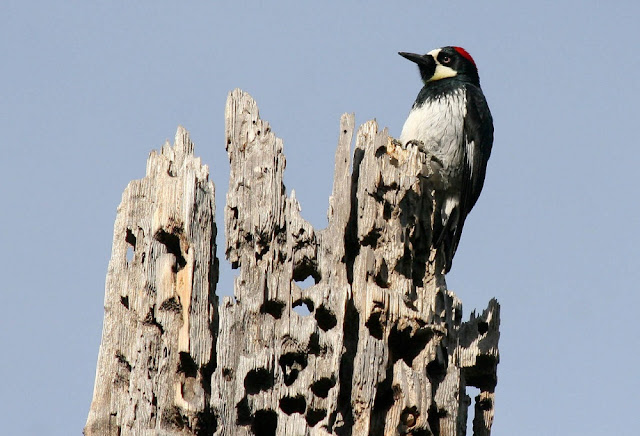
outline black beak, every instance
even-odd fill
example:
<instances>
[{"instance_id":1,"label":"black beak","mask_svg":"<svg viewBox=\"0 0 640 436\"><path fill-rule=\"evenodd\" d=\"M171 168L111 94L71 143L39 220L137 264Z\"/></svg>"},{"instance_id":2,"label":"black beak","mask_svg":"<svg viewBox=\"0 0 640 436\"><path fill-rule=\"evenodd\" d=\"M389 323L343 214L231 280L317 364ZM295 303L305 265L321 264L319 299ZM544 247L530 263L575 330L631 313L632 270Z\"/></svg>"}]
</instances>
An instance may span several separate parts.
<instances>
[{"instance_id":1,"label":"black beak","mask_svg":"<svg viewBox=\"0 0 640 436\"><path fill-rule=\"evenodd\" d=\"M427 83L433 76L435 72L436 68L436 64L435 60L432 56L428 54L422 55L411 53L403 52L399 52L399 56L400 55L418 65L421 77L424 83Z\"/></svg>"},{"instance_id":2,"label":"black beak","mask_svg":"<svg viewBox=\"0 0 640 436\"><path fill-rule=\"evenodd\" d=\"M433 61L432 57L429 55L421 55L412 53L404 52L399 52L398 54L407 59L419 65L420 65L424 64L429 58L432 62Z\"/></svg>"}]
</instances>

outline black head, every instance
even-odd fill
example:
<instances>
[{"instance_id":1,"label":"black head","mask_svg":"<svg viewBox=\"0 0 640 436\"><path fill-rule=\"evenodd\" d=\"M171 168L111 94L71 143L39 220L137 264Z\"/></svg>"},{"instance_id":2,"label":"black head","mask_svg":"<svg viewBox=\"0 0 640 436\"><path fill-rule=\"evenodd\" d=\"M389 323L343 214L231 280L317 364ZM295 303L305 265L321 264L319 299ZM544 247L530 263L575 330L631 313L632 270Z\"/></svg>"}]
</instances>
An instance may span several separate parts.
<instances>
[{"instance_id":1,"label":"black head","mask_svg":"<svg viewBox=\"0 0 640 436\"><path fill-rule=\"evenodd\" d=\"M425 85L433 81L449 79L455 77L459 79L465 80L479 86L479 78L477 69L474 61L467 51L460 47L447 46L439 49L436 49L424 55L420 55L412 53L399 52L400 55L414 62L418 65L422 79Z\"/></svg>"}]
</instances>

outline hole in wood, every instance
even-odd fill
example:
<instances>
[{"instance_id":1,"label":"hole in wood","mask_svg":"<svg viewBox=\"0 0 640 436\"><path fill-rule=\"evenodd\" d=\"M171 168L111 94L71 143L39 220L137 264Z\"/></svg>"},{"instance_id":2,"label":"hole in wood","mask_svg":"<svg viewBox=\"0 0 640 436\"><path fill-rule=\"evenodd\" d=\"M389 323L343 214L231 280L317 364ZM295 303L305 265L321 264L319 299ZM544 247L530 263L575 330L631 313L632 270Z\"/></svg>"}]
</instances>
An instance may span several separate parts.
<instances>
[{"instance_id":1,"label":"hole in wood","mask_svg":"<svg viewBox=\"0 0 640 436\"><path fill-rule=\"evenodd\" d=\"M467 413L468 416L466 426L468 435L473 435L473 426L474 410L472 407L470 412L469 410ZM470 398L475 400L473 401L478 401L480 393L479 389L472 386L466 386L466 393ZM471 403L466 403L469 404Z\"/></svg>"},{"instance_id":2,"label":"hole in wood","mask_svg":"<svg viewBox=\"0 0 640 436\"><path fill-rule=\"evenodd\" d=\"M132 368L126 357L121 351L117 351L115 354L116 358L118 362L122 367L124 369L129 372L130 372Z\"/></svg>"},{"instance_id":3,"label":"hole in wood","mask_svg":"<svg viewBox=\"0 0 640 436\"><path fill-rule=\"evenodd\" d=\"M292 307L294 312L301 316L308 316L314 309L314 305L312 301L308 299L300 299L302 300L297 300L293 303Z\"/></svg>"},{"instance_id":4,"label":"hole in wood","mask_svg":"<svg viewBox=\"0 0 640 436\"><path fill-rule=\"evenodd\" d=\"M125 240L128 244L127 250L126 257L127 262L129 263L133 260L136 246L137 240L135 236L132 232L131 229L127 228L126 233Z\"/></svg>"},{"instance_id":5,"label":"hole in wood","mask_svg":"<svg viewBox=\"0 0 640 436\"><path fill-rule=\"evenodd\" d=\"M382 260L381 264L379 265L378 270L374 277L374 280L377 285L382 288L389 288L389 280L388 267L386 261Z\"/></svg>"},{"instance_id":6,"label":"hole in wood","mask_svg":"<svg viewBox=\"0 0 640 436\"><path fill-rule=\"evenodd\" d=\"M393 357L393 363L401 359L410 367L414 359L423 350L426 345L433 337L433 333L429 328L410 325L399 328L395 324L390 331L388 340L391 353Z\"/></svg>"},{"instance_id":7,"label":"hole in wood","mask_svg":"<svg viewBox=\"0 0 640 436\"><path fill-rule=\"evenodd\" d=\"M121 304L127 309L129 309L129 300L128 296L121 296L120 299Z\"/></svg>"},{"instance_id":8,"label":"hole in wood","mask_svg":"<svg viewBox=\"0 0 640 436\"><path fill-rule=\"evenodd\" d=\"M418 413L416 405L411 407L405 407L401 415L400 420L402 424L408 428L414 427L420 414Z\"/></svg>"},{"instance_id":9,"label":"hole in wood","mask_svg":"<svg viewBox=\"0 0 640 436\"><path fill-rule=\"evenodd\" d=\"M255 414L251 428L253 432L256 436L275 436L277 427L277 415L275 411L271 410L258 410Z\"/></svg>"},{"instance_id":10,"label":"hole in wood","mask_svg":"<svg viewBox=\"0 0 640 436\"><path fill-rule=\"evenodd\" d=\"M180 303L175 297L171 297L171 298L165 300L161 305L159 309L159 310L172 312L176 313L180 313L182 309L182 307Z\"/></svg>"},{"instance_id":11,"label":"hole in wood","mask_svg":"<svg viewBox=\"0 0 640 436\"><path fill-rule=\"evenodd\" d=\"M279 402L279 406L282 411L288 415L295 413L304 414L306 407L306 401L303 395L299 395L295 397L283 397Z\"/></svg>"},{"instance_id":12,"label":"hole in wood","mask_svg":"<svg viewBox=\"0 0 640 436\"><path fill-rule=\"evenodd\" d=\"M307 411L306 418L307 424L311 427L313 427L319 422L326 417L327 413L326 410L322 409L311 409Z\"/></svg>"},{"instance_id":13,"label":"hole in wood","mask_svg":"<svg viewBox=\"0 0 640 436\"><path fill-rule=\"evenodd\" d=\"M322 330L327 331L333 328L337 325L337 319L333 312L328 309L324 306L317 307L315 314L315 318L318 323L318 325Z\"/></svg>"},{"instance_id":14,"label":"hole in wood","mask_svg":"<svg viewBox=\"0 0 640 436\"><path fill-rule=\"evenodd\" d=\"M313 332L310 336L309 341L307 348L308 353L314 355L319 355L321 351L321 350L319 342L319 337L318 333Z\"/></svg>"},{"instance_id":15,"label":"hole in wood","mask_svg":"<svg viewBox=\"0 0 640 436\"><path fill-rule=\"evenodd\" d=\"M235 371L231 368L224 368L223 367L222 372L223 377L227 382L233 380L234 372Z\"/></svg>"},{"instance_id":16,"label":"hole in wood","mask_svg":"<svg viewBox=\"0 0 640 436\"><path fill-rule=\"evenodd\" d=\"M473 386L492 393L497 383L496 369L498 361L497 361L496 357L489 355L480 355L476 357L476 361L474 366L469 368L465 368L465 374L468 386Z\"/></svg>"},{"instance_id":17,"label":"hole in wood","mask_svg":"<svg viewBox=\"0 0 640 436\"><path fill-rule=\"evenodd\" d=\"M178 235L171 233L169 233L162 229L161 229L155 234L154 238L165 246L167 250L167 252L174 255L176 260L176 263L174 267L174 273L179 271L186 266L186 261L182 254L180 243L180 239Z\"/></svg>"},{"instance_id":18,"label":"hole in wood","mask_svg":"<svg viewBox=\"0 0 640 436\"><path fill-rule=\"evenodd\" d=\"M184 373L186 377L191 377L195 378L197 374L198 369L196 364L191 355L187 352L180 352L179 357L178 372Z\"/></svg>"},{"instance_id":19,"label":"hole in wood","mask_svg":"<svg viewBox=\"0 0 640 436\"><path fill-rule=\"evenodd\" d=\"M213 435L217 431L218 427L218 421L216 415L212 411L208 410L197 414L197 420L195 423L195 434L199 436L204 435Z\"/></svg>"},{"instance_id":20,"label":"hole in wood","mask_svg":"<svg viewBox=\"0 0 640 436\"><path fill-rule=\"evenodd\" d=\"M361 242L362 246L370 246L375 248L379 239L381 235L379 229L375 228L362 238Z\"/></svg>"},{"instance_id":21,"label":"hole in wood","mask_svg":"<svg viewBox=\"0 0 640 436\"><path fill-rule=\"evenodd\" d=\"M480 394L476 399L477 406L481 409L479 410L487 411L492 409L493 407L493 403L491 398L484 398L480 399Z\"/></svg>"},{"instance_id":22,"label":"hole in wood","mask_svg":"<svg viewBox=\"0 0 640 436\"><path fill-rule=\"evenodd\" d=\"M438 290L435 297L435 305L434 312L439 315L442 316L446 316L445 313L446 306L445 303L445 298L444 294L441 289L438 289Z\"/></svg>"},{"instance_id":23,"label":"hole in wood","mask_svg":"<svg viewBox=\"0 0 640 436\"><path fill-rule=\"evenodd\" d=\"M488 323L484 321L479 321L477 326L478 328L478 332L482 335L483 335L488 332L489 327Z\"/></svg>"},{"instance_id":24,"label":"hole in wood","mask_svg":"<svg viewBox=\"0 0 640 436\"><path fill-rule=\"evenodd\" d=\"M244 387L247 394L256 394L261 391L265 391L273 387L274 381L273 373L264 368L258 368L248 372L244 379Z\"/></svg>"},{"instance_id":25,"label":"hole in wood","mask_svg":"<svg viewBox=\"0 0 640 436\"><path fill-rule=\"evenodd\" d=\"M310 275L306 276L305 277L305 278L301 280L297 280L293 279L296 281L296 285L302 290L305 290L312 286L316 283L315 279Z\"/></svg>"},{"instance_id":26,"label":"hole in wood","mask_svg":"<svg viewBox=\"0 0 640 436\"><path fill-rule=\"evenodd\" d=\"M162 425L165 427L171 428L178 431L182 430L185 426L185 418L182 414L180 410L177 406L173 406L164 409L162 416Z\"/></svg>"},{"instance_id":27,"label":"hole in wood","mask_svg":"<svg viewBox=\"0 0 640 436\"><path fill-rule=\"evenodd\" d=\"M438 385L444 380L447 370L446 362L441 362L437 359L428 363L426 368L427 376L431 383L433 385L437 388Z\"/></svg>"},{"instance_id":28,"label":"hole in wood","mask_svg":"<svg viewBox=\"0 0 640 436\"><path fill-rule=\"evenodd\" d=\"M281 367L283 372L283 376L285 385L289 386L297 379L299 372L305 369L307 365L307 355L304 353L287 353L282 355L279 359L279 363Z\"/></svg>"},{"instance_id":29,"label":"hole in wood","mask_svg":"<svg viewBox=\"0 0 640 436\"><path fill-rule=\"evenodd\" d=\"M440 435L440 422L441 418L446 418L447 414L446 410L439 408L433 403L429 408L427 415L427 419L429 426L431 430L434 435Z\"/></svg>"},{"instance_id":30,"label":"hole in wood","mask_svg":"<svg viewBox=\"0 0 640 436\"><path fill-rule=\"evenodd\" d=\"M236 421L238 425L249 425L251 422L251 412L249 406L247 397L245 395L236 405Z\"/></svg>"},{"instance_id":31,"label":"hole in wood","mask_svg":"<svg viewBox=\"0 0 640 436\"><path fill-rule=\"evenodd\" d=\"M398 384L391 386L391 377L392 368L390 367L387 372L389 376L383 381L378 384L374 400L373 409L373 413L384 416L388 410L392 407L394 403L397 399L401 398L402 390Z\"/></svg>"},{"instance_id":32,"label":"hole in wood","mask_svg":"<svg viewBox=\"0 0 640 436\"><path fill-rule=\"evenodd\" d=\"M153 308L149 308L149 310L146 315L142 322L144 326L149 326L157 328L160 332L162 334L164 334L164 329L162 325L156 320Z\"/></svg>"},{"instance_id":33,"label":"hole in wood","mask_svg":"<svg viewBox=\"0 0 640 436\"><path fill-rule=\"evenodd\" d=\"M375 156L378 158L386 154L387 154L387 147L384 145L379 147L375 150Z\"/></svg>"},{"instance_id":34,"label":"hole in wood","mask_svg":"<svg viewBox=\"0 0 640 436\"><path fill-rule=\"evenodd\" d=\"M321 278L317 263L313 260L305 257L295 264L293 269L292 278L301 289L305 289L319 282Z\"/></svg>"},{"instance_id":35,"label":"hole in wood","mask_svg":"<svg viewBox=\"0 0 640 436\"><path fill-rule=\"evenodd\" d=\"M267 300L261 305L260 309L260 313L264 314L268 314L272 316L272 317L276 319L280 319L282 314L283 308L285 307L285 303L281 301L275 300Z\"/></svg>"},{"instance_id":36,"label":"hole in wood","mask_svg":"<svg viewBox=\"0 0 640 436\"><path fill-rule=\"evenodd\" d=\"M368 328L370 335L379 340L383 339L383 331L384 327L382 321L383 315L383 311L374 311L370 316L365 325Z\"/></svg>"},{"instance_id":37,"label":"hole in wood","mask_svg":"<svg viewBox=\"0 0 640 436\"><path fill-rule=\"evenodd\" d=\"M329 390L335 386L336 382L335 378L323 377L311 385L311 391L317 396L321 398L327 398Z\"/></svg>"}]
</instances>

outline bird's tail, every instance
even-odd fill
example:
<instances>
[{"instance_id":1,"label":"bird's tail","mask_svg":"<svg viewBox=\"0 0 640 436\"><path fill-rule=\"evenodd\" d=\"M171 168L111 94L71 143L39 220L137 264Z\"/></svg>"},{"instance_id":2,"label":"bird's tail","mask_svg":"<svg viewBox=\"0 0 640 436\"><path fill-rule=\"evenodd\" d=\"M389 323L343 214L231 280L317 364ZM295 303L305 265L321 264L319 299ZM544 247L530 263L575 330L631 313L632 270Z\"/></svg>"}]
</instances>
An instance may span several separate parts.
<instances>
[{"instance_id":1,"label":"bird's tail","mask_svg":"<svg viewBox=\"0 0 640 436\"><path fill-rule=\"evenodd\" d=\"M440 259L444 274L448 273L451 269L453 258L456 252L460 239L465 218L461 216L459 208L457 204L452 206L448 198L439 210L439 216L435 216L432 239L433 243L433 247L436 251L436 257Z\"/></svg>"}]
</instances>

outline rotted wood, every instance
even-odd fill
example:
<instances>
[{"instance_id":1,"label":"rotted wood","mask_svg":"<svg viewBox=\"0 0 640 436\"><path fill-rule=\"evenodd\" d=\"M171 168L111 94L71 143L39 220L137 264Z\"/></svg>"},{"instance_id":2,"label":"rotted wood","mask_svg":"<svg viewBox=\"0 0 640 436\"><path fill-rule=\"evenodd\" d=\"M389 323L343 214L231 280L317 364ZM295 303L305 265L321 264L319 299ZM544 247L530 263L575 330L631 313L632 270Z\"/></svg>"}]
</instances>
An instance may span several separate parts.
<instances>
[{"instance_id":1,"label":"rotted wood","mask_svg":"<svg viewBox=\"0 0 640 436\"><path fill-rule=\"evenodd\" d=\"M474 425L476 435L489 434L493 415L493 393L497 378L499 307L494 299L483 313L463 323L461 302L446 286L439 259L431 249L432 205L430 158L415 147L401 148L373 122L365 123L357 133L352 175L348 175L350 148L354 125L353 114L341 117L333 191L330 200L328 228L317 232L301 216L295 196L287 197L282 182L284 163L282 143L260 117L254 100L238 89L230 95L227 105L227 147L232 165L226 211L227 256L241 271L236 283L236 301L225 299L220 310L220 333L218 348L220 372L214 374L212 391L222 393L214 407L223 412L221 434L250 434L269 428L268 434L406 434L461 435L466 433L467 410L471 401L465 392L468 385L481 388ZM303 303L311 309L311 316L301 317L291 309ZM316 285L301 290L297 283L311 275Z\"/></svg>"},{"instance_id":2,"label":"rotted wood","mask_svg":"<svg viewBox=\"0 0 640 436\"><path fill-rule=\"evenodd\" d=\"M212 433L215 418L209 405L210 376L215 366L215 330L217 303L215 296L218 268L215 252L214 186L208 179L208 169L193 154L193 145L186 130L181 127L177 131L174 145L164 144L160 153L152 152L148 160L145 178L131 182L124 191L116 218L112 250L106 282L103 334L98 360L93 398L84 435L201 434Z\"/></svg>"},{"instance_id":3,"label":"rotted wood","mask_svg":"<svg viewBox=\"0 0 640 436\"><path fill-rule=\"evenodd\" d=\"M180 349L180 323L206 325L210 328L203 336L209 359L191 357L192 388L187 405L176 400L184 397L185 373L180 360L160 359L171 374L150 398L168 397L161 389L171 390L173 420L147 420L147 429L160 429L167 434L266 435L364 435L465 435L470 402L466 386L478 386L473 425L475 435L490 435L498 359L499 304L491 299L486 310L463 323L461 301L446 286L440 262L431 248L432 205L430 157L413 146L401 148L374 122L365 123L357 132L353 163L350 150L354 131L354 115L341 116L333 189L329 202L328 227L318 231L302 218L294 192L287 196L283 181L285 162L282 142L260 118L255 100L238 89L229 95L226 110L226 141L231 169L225 216L226 256L238 271L234 297L225 297L216 312L214 286L218 268L211 250L207 258L203 250L181 251L183 257L207 270L209 296L198 293L197 305L207 301L206 310L181 311L177 329L169 329L156 317L173 354ZM107 320L130 313L115 296L110 299L108 278L106 316L93 404L106 404L118 395L123 403L139 378L109 398L98 385L113 385L121 372L115 346L104 346L115 333L123 345L138 338L115 330ZM92 403L87 429L98 423L117 423L123 431L135 428L130 419L122 426L124 412L112 408L100 415ZM208 196L181 198L181 204L202 201L213 203L213 188ZM124 234L117 221L113 256L123 256L116 248ZM204 230L193 237L206 239L207 228L215 238L215 225L204 220ZM149 212L130 195L132 209ZM310 313L305 317L292 309L305 305ZM143 326L145 317L136 317L130 328ZM185 247L199 246L201 240L186 239ZM315 284L303 289L302 282L311 276ZM140 363L146 355L137 347ZM206 243L214 248L214 238ZM183 296L176 292L178 304Z\"/></svg>"}]
</instances>

